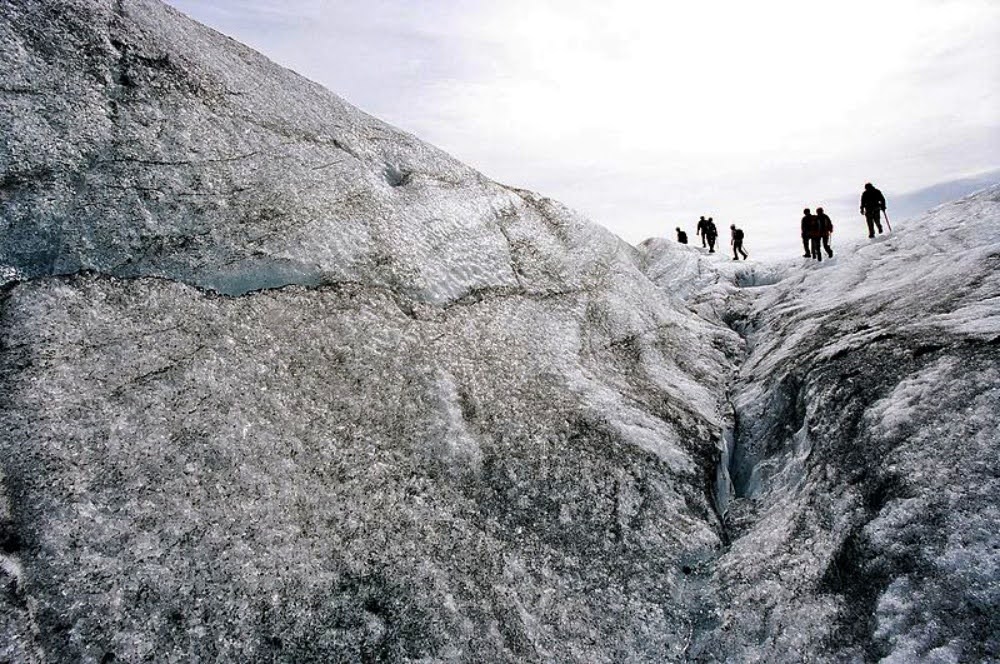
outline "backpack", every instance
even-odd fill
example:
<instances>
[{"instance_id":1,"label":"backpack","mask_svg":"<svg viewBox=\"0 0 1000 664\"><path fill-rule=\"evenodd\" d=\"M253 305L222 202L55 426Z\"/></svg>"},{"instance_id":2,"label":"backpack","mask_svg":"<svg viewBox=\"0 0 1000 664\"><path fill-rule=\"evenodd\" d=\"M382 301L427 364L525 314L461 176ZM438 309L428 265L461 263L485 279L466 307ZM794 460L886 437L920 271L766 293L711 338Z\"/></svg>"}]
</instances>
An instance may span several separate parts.
<instances>
[{"instance_id":1,"label":"backpack","mask_svg":"<svg viewBox=\"0 0 1000 664\"><path fill-rule=\"evenodd\" d=\"M739 242L743 240L744 236L744 232L740 229L735 229L734 232L733 236L735 241Z\"/></svg>"}]
</instances>

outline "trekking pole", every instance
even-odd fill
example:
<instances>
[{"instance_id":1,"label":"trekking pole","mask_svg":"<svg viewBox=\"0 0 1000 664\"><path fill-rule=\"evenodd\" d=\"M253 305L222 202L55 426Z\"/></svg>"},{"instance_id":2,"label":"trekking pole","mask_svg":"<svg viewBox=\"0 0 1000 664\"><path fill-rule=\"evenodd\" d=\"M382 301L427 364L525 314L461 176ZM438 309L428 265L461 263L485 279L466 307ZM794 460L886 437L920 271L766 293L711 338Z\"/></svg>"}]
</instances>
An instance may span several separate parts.
<instances>
[{"instance_id":1,"label":"trekking pole","mask_svg":"<svg viewBox=\"0 0 1000 664\"><path fill-rule=\"evenodd\" d=\"M889 221L889 218L886 211L882 210L883 215L884 215L887 227L890 232L892 231L891 225Z\"/></svg>"}]
</instances>

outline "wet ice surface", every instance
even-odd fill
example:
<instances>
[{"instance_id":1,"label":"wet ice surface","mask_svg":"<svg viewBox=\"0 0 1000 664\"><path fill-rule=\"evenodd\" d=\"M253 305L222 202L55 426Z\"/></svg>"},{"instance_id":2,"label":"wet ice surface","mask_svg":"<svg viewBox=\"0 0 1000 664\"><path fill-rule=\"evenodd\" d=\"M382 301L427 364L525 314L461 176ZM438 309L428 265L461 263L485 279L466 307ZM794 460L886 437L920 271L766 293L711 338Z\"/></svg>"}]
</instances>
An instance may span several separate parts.
<instances>
[{"instance_id":1,"label":"wet ice surface","mask_svg":"<svg viewBox=\"0 0 1000 664\"><path fill-rule=\"evenodd\" d=\"M0 6L0 116L14 128L0 145L0 488L0 657L15 661L648 661L981 661L997 650L997 575L998 231L997 190L954 204L871 244L840 248L833 262L740 263L657 239L633 249L552 200L495 184L434 148L361 113L328 92L151 1L25 2Z\"/></svg>"}]
</instances>

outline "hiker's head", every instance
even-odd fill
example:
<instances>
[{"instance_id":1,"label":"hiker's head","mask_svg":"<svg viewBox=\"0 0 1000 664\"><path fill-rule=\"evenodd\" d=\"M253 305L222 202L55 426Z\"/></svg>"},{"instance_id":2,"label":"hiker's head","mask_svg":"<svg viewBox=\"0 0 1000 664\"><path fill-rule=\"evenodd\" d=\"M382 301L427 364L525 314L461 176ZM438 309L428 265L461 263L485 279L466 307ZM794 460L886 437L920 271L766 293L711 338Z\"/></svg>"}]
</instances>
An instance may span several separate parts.
<instances>
[{"instance_id":1,"label":"hiker's head","mask_svg":"<svg viewBox=\"0 0 1000 664\"><path fill-rule=\"evenodd\" d=\"M806 215L810 215L811 213L809 208L805 208L802 212Z\"/></svg>"},{"instance_id":2,"label":"hiker's head","mask_svg":"<svg viewBox=\"0 0 1000 664\"><path fill-rule=\"evenodd\" d=\"M863 187L867 190L871 190L873 187L874 186L870 183L866 183Z\"/></svg>"},{"instance_id":3,"label":"hiker's head","mask_svg":"<svg viewBox=\"0 0 1000 664\"><path fill-rule=\"evenodd\" d=\"M711 221L709 222L713 221L713 217L709 217L708 220L709 221Z\"/></svg>"},{"instance_id":4,"label":"hiker's head","mask_svg":"<svg viewBox=\"0 0 1000 664\"><path fill-rule=\"evenodd\" d=\"M682 231L681 230L678 226L676 229L676 230L678 233Z\"/></svg>"},{"instance_id":5,"label":"hiker's head","mask_svg":"<svg viewBox=\"0 0 1000 664\"><path fill-rule=\"evenodd\" d=\"M818 208L817 209L817 214L821 214L823 213L823 209L824 208L820 207Z\"/></svg>"},{"instance_id":6,"label":"hiker's head","mask_svg":"<svg viewBox=\"0 0 1000 664\"><path fill-rule=\"evenodd\" d=\"M703 214L700 218L700 221L705 221L705 217Z\"/></svg>"},{"instance_id":7,"label":"hiker's head","mask_svg":"<svg viewBox=\"0 0 1000 664\"><path fill-rule=\"evenodd\" d=\"M736 229L736 228L735 224L731 224L730 228L734 230Z\"/></svg>"}]
</instances>

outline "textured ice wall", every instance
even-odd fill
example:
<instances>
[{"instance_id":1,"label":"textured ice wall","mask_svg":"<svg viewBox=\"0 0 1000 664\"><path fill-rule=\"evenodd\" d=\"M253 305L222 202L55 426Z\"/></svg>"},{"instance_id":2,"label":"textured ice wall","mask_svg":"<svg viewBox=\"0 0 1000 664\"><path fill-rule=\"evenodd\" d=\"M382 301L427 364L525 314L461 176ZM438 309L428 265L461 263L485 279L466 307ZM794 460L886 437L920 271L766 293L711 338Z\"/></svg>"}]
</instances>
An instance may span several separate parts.
<instances>
[{"instance_id":1,"label":"textured ice wall","mask_svg":"<svg viewBox=\"0 0 1000 664\"><path fill-rule=\"evenodd\" d=\"M722 424L721 390L738 343L735 335L662 295L643 274L638 252L549 199L494 184L434 148L360 113L330 93L154 1L32 1L0 4L0 119L13 128L0 143L0 263L5 285L0 298L0 544L0 660L49 662L166 661L683 661L694 630L692 617L722 532L710 486Z\"/></svg>"},{"instance_id":2,"label":"textured ice wall","mask_svg":"<svg viewBox=\"0 0 1000 664\"><path fill-rule=\"evenodd\" d=\"M496 185L433 148L358 112L335 96L155 2L30 1L0 4L0 119L11 128L0 145L0 657L13 661L199 660L204 661L982 661L997 651L997 356L997 192L943 208L911 228L817 266L730 265L660 240L633 250L546 198Z\"/></svg>"},{"instance_id":3,"label":"textured ice wall","mask_svg":"<svg viewBox=\"0 0 1000 664\"><path fill-rule=\"evenodd\" d=\"M946 205L876 241L839 248L834 260L792 269L778 285L758 289L738 326L747 338L748 354L732 390L738 421L735 453L730 469L738 498L729 502L728 534L734 543L717 561L715 583L724 607L718 625L691 649L710 660L786 662L814 661L953 662L993 661L1000 652L1000 510L1000 465L997 461L1000 417L1000 185L962 201Z\"/></svg>"},{"instance_id":4,"label":"textured ice wall","mask_svg":"<svg viewBox=\"0 0 1000 664\"><path fill-rule=\"evenodd\" d=\"M687 391L715 379L712 362L676 357L697 340L664 310L630 333L611 332L616 318L599 295L574 294L552 299L494 296L413 317L386 292L357 287L273 290L237 298L213 297L171 282L80 277L38 280L15 287L3 303L2 452L11 512L3 527L17 536L9 555L25 572L6 609L8 656L21 660L36 646L48 661L171 659L317 661L341 660L648 661L680 660L691 633L689 571L713 558L719 545L717 522L704 479L715 463L712 443L717 426L686 397ZM31 603L30 613L18 614L18 601Z\"/></svg>"}]
</instances>

